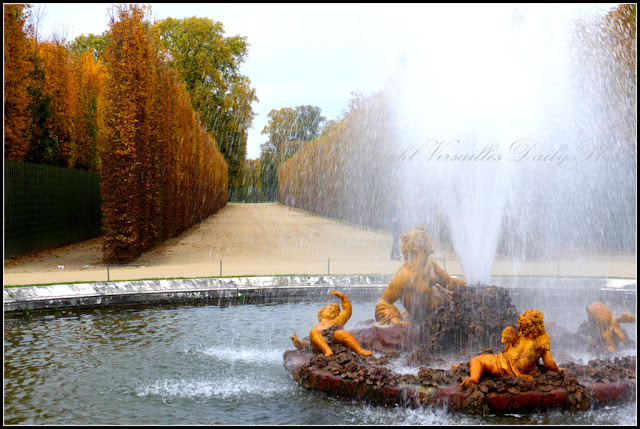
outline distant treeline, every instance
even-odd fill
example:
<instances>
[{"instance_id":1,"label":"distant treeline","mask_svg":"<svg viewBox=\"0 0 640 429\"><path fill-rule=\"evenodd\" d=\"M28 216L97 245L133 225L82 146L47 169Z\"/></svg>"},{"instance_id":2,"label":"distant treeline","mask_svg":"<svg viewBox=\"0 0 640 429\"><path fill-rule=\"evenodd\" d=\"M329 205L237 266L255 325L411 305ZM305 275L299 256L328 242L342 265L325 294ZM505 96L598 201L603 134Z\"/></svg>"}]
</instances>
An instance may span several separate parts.
<instances>
[{"instance_id":1,"label":"distant treeline","mask_svg":"<svg viewBox=\"0 0 640 429\"><path fill-rule=\"evenodd\" d=\"M396 192L398 170L391 169L392 127L388 106L388 94L380 93L366 97L356 94L350 103L349 111L339 120L327 126L322 135L314 141L307 143L278 168L279 201L284 204L355 223L377 227L385 227L385 213Z\"/></svg>"}]
</instances>

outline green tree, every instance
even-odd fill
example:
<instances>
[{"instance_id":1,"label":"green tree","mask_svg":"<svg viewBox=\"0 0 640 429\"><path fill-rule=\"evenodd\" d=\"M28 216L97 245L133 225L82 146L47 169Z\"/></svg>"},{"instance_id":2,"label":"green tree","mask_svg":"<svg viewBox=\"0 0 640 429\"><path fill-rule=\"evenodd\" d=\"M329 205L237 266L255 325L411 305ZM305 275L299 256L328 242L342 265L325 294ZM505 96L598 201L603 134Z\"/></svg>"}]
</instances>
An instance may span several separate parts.
<instances>
[{"instance_id":1,"label":"green tree","mask_svg":"<svg viewBox=\"0 0 640 429\"><path fill-rule=\"evenodd\" d=\"M83 34L77 37L71 42L68 45L69 50L76 56L80 56L86 52L91 52L96 60L100 57L104 50L110 43L107 33L100 35L91 34L85 35Z\"/></svg>"},{"instance_id":2,"label":"green tree","mask_svg":"<svg viewBox=\"0 0 640 429\"><path fill-rule=\"evenodd\" d=\"M277 169L279 164L277 160L277 153L275 145L269 141L260 146L261 150L259 166L259 176L261 185L266 188L277 186L278 181L277 176Z\"/></svg>"},{"instance_id":3,"label":"green tree","mask_svg":"<svg viewBox=\"0 0 640 429\"><path fill-rule=\"evenodd\" d=\"M59 151L58 141L55 136L49 124L53 113L53 95L46 93L46 73L45 66L41 57L38 53L38 43L34 40L32 68L30 72L29 87L29 98L30 126L27 133L30 143L24 160L36 163L55 165L55 159Z\"/></svg>"},{"instance_id":4,"label":"green tree","mask_svg":"<svg viewBox=\"0 0 640 429\"><path fill-rule=\"evenodd\" d=\"M283 108L279 110L272 110L268 115L269 121L261 133L269 135L269 142L275 145L278 153L284 154L284 149L285 143L293 141L310 141L318 137L321 125L326 119L321 116L321 109L315 106L305 105L294 108Z\"/></svg>"},{"instance_id":5,"label":"green tree","mask_svg":"<svg viewBox=\"0 0 640 429\"><path fill-rule=\"evenodd\" d=\"M285 161L303 147L305 142L313 140L319 136L322 123L326 120L321 114L321 109L315 106L304 105L294 108L284 108L277 110L272 110L268 115L269 121L261 133L269 135L269 140L261 146L260 168L262 186L277 186L278 182L277 175L278 167Z\"/></svg>"},{"instance_id":6,"label":"green tree","mask_svg":"<svg viewBox=\"0 0 640 429\"><path fill-rule=\"evenodd\" d=\"M229 167L229 183L233 183L241 176L243 163L246 156L247 133L255 115L250 104L258 100L249 78L239 73L240 65L245 61L249 46L245 37L239 36L225 37L223 24L207 18L192 17L181 19L168 18L155 23L155 28L158 32L162 46L166 49L174 67L184 81L194 108L200 115L200 119L214 138Z\"/></svg>"}]
</instances>

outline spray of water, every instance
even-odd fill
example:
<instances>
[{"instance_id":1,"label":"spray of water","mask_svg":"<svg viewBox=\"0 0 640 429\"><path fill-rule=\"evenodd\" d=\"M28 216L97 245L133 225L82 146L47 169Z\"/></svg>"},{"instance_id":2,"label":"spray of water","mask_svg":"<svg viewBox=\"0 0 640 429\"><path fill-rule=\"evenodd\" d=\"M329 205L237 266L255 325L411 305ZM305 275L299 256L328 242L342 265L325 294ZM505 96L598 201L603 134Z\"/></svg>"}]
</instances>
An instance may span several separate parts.
<instances>
[{"instance_id":1,"label":"spray of water","mask_svg":"<svg viewBox=\"0 0 640 429\"><path fill-rule=\"evenodd\" d=\"M391 83L399 135L396 151L405 200L410 206L418 197L426 200L421 218L437 230L437 216L445 222L455 251L461 262L465 277L471 283L488 284L497 251L517 261L532 256L551 258L568 248L629 247L622 236L625 228L635 237L635 210L629 201L635 201L635 165L623 156L597 163L591 153L612 126L603 112L597 109L592 87L579 87L576 83L584 80L575 71L576 41L571 37L577 15L539 7L521 10L499 6L488 10L484 7L476 11L452 9L430 14L411 38L417 45L407 50L402 67ZM620 210L628 214L621 225ZM617 146L609 144L603 150L615 150ZM585 116L585 102L589 107L590 117ZM606 193L614 188L619 194ZM624 172L625 178L612 171ZM627 147L636 147L635 140Z\"/></svg>"}]
</instances>

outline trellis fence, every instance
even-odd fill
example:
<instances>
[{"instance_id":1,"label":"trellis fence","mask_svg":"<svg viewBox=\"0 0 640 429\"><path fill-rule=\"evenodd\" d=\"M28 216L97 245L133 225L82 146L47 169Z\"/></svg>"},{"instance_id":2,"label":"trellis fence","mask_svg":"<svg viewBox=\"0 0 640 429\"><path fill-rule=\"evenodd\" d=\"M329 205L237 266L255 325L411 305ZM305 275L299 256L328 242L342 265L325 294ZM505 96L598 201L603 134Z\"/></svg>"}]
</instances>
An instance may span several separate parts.
<instances>
[{"instance_id":1,"label":"trellis fence","mask_svg":"<svg viewBox=\"0 0 640 429\"><path fill-rule=\"evenodd\" d=\"M62 246L96 237L101 235L101 198L98 173L75 170L45 165L5 160L4 173L4 257L18 256L29 252Z\"/></svg>"}]
</instances>

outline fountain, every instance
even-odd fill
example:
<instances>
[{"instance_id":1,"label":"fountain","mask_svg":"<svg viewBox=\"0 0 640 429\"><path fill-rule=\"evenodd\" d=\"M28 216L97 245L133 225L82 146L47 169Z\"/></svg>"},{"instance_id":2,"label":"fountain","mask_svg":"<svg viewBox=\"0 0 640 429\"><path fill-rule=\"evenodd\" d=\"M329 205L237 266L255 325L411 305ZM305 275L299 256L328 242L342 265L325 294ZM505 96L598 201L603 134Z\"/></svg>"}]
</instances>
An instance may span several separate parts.
<instances>
[{"instance_id":1,"label":"fountain","mask_svg":"<svg viewBox=\"0 0 640 429\"><path fill-rule=\"evenodd\" d=\"M636 142L635 131L635 116L611 113L601 106L606 103L623 106L635 103L623 89L604 100L601 87L620 87L619 81L628 81L625 76L611 76L593 64L585 66L579 50L586 42L576 39L574 22L562 19L564 14L533 8L519 14L508 8L496 7L489 21L471 19L454 25L466 28L462 36L447 34L447 43L429 43L439 39L427 29L411 38L421 45L410 50L402 68L392 83L398 132L396 154L404 153L409 146L413 155L396 162L408 211L419 198L425 200L419 219L435 237L444 235L436 218L442 219L469 284L488 284L496 253L516 262L531 257L554 261L561 254L581 255L588 249L635 250ZM588 45L605 61L614 62L605 47ZM600 87L587 86L595 81Z\"/></svg>"},{"instance_id":2,"label":"fountain","mask_svg":"<svg viewBox=\"0 0 640 429\"><path fill-rule=\"evenodd\" d=\"M61 307L43 313L33 310L29 319L4 313L4 424L92 424L119 425L134 424L175 425L229 424L388 425L401 424L424 425L535 424L574 425L635 424L635 403L627 402L582 413L547 412L543 415L535 413L514 413L480 416L473 414L449 412L446 407L382 407L360 401L337 401L301 387L283 367L283 352L294 348L289 337L295 332L308 332L320 308L336 300L329 292L337 288L351 298L353 313L345 328L352 332L372 318L381 294L381 288L369 285L364 288L346 284L309 287L293 296L277 291L250 305L237 300L224 303L155 304L148 306ZM426 390L436 384L449 368L441 369L436 358L422 373L402 362L382 365L406 378L415 377ZM593 378L612 377L603 366ZM552 336L553 357L562 365ZM337 357L344 351L339 344L333 349ZM375 352L376 359L385 359L385 353ZM619 293L611 288L603 298ZM577 319L586 320L586 314L574 314ZM515 387L495 385L492 389ZM619 317L620 311L612 308L614 315ZM629 327L633 338L635 323ZM573 290L574 297L584 293Z\"/></svg>"},{"instance_id":3,"label":"fountain","mask_svg":"<svg viewBox=\"0 0 640 429\"><path fill-rule=\"evenodd\" d=\"M351 303L342 292L331 291L342 300L344 311L327 305L318 314L320 323L312 328L309 341L300 341L296 334L291 338L297 349L284 352L284 366L302 386L347 398L357 398L382 405L439 406L485 415L489 413L538 412L550 409L587 410L593 401L601 405L632 399L635 394L635 357L609 362L611 379L590 379L587 375L601 373L602 362L589 362L590 367L578 369L572 361L563 365L572 367L569 371L557 365L551 353L551 337L546 331L543 313L529 308L517 319L517 330L510 325L517 316L506 289L499 287L467 287L463 280L451 277L432 260L433 245L423 225L402 236L402 252L406 261L390 282L375 308L375 320L348 332L342 329L351 316ZM604 345L608 351L636 346L619 324L635 322L635 318L627 313L616 319L604 304L597 302L587 308L588 322L575 334L558 326L551 330L560 343L586 344L590 347ZM421 365L417 376L403 376L389 369L388 365L406 350L410 352L403 362ZM448 370L425 367L435 362L433 356L444 354L470 358ZM494 355L490 346L496 344L496 337L505 345L503 352ZM393 303L399 299L407 310L403 315ZM375 357L370 350L383 353L384 357ZM481 383L482 374L493 376ZM473 351L482 348L481 354L473 356Z\"/></svg>"},{"instance_id":4,"label":"fountain","mask_svg":"<svg viewBox=\"0 0 640 429\"><path fill-rule=\"evenodd\" d=\"M488 310L487 297L498 293L490 275L498 252L513 261L534 257L549 261L564 253L577 258L585 251L635 248L635 135L614 129L621 126L635 127L635 117L614 118L596 104L602 103L601 90L583 86L586 76L597 75L589 81L613 87L626 76L610 74L596 67L576 65L581 56L570 42L568 22L533 10L509 17L510 9L497 8L491 20L456 18L455 27L467 29L460 40L455 32L440 34L421 33L411 35L421 46L408 51L401 70L391 83L396 108L397 134L396 167L405 208L411 212L413 201L427 200L419 214L433 231L439 227L436 217L443 218L467 282L453 282L435 262L415 262L420 251L426 260L433 251L427 240L415 240L416 228L402 238L405 261L375 307L376 326L351 330L363 347L390 354L387 360L356 358L346 351L333 359L316 359L297 351L285 352L285 366L302 385L340 396L355 397L382 404L446 404L451 408L477 413L534 412L558 407L585 411L594 402L629 400L635 397L635 356L604 363L594 361L587 372L598 373L603 365L613 367L614 379L592 379L559 369L551 356L548 342L535 347L537 357L515 370L515 364L494 364L497 357L491 351L472 358L479 348L467 352L466 377L462 383L454 370L439 372L439 381L432 384L434 368L421 367L419 377L410 380L390 371L386 366L400 350L418 355L435 351L461 353L477 332L463 332L474 327L486 332L484 348L495 347L506 324L499 316L501 311L516 320L509 296ZM547 328L554 348L589 340L586 344L603 343L610 353L625 347L629 336L619 333L619 323L635 321L630 314L615 320L609 310L597 310L607 320L596 322L592 305L586 314L592 322L574 334L555 324ZM476 389L483 371L495 375L507 385L496 388L495 380ZM404 241L420 242L418 253L408 259ZM509 350L523 350L527 334L521 330L518 342ZM612 102L626 105L628 94L621 90ZM635 37L622 20L618 26L623 37ZM409 314L405 316L392 304L400 298ZM444 334L447 324L457 327L458 333ZM595 55L612 55L599 45ZM544 374L533 381L528 371ZM489 311L492 317L483 320L478 314ZM610 152L596 163L596 153ZM483 297L466 307L462 303L474 301L473 295ZM462 315L470 317L468 324L460 324ZM430 43L445 37L449 43ZM474 290L465 296L459 289ZM468 388L465 393L453 380Z\"/></svg>"},{"instance_id":5,"label":"fountain","mask_svg":"<svg viewBox=\"0 0 640 429\"><path fill-rule=\"evenodd\" d=\"M439 40L443 35L412 37L422 45L412 51L403 73L396 78L398 128L402 131L398 153L411 146L419 151L399 169L405 202L425 198L424 223L433 237L449 237L464 269L466 285L436 283L426 282L434 297L412 311L428 322L405 324L409 319L399 307L386 313L378 307L385 290L369 284L371 297L364 298L353 284L316 284L312 278L286 285L274 280L261 285L275 290L264 302L239 305L243 297L265 293L248 279L226 279L212 287L209 280L148 282L141 292L131 285L101 285L114 290L106 294L84 284L64 289L92 289L80 300L69 292L64 305L45 315L5 320L5 423L94 424L463 424L512 423L547 424L635 424L636 410L628 386L635 395L635 334L624 335L611 356L590 327L586 307L598 301L606 305L612 315L635 311L635 289L597 279L495 279L490 274L497 253L516 260L533 256L549 259L569 250L577 254L586 247L635 249L635 164L623 158L604 159L598 145L616 123L609 115L604 122L584 91L575 97L563 38L556 38L558 27L536 28L536 15L509 21L501 11L491 23L460 17L450 27L476 30L447 52L422 48L425 40ZM565 374L543 366L536 380L482 377L474 388L458 386L471 374L467 365L478 353L489 355L516 341L500 342L505 326L515 325L522 311L534 308L544 313L554 359ZM333 355L313 354L310 344L291 351L290 334L307 330L319 305L326 305L334 289L352 297L353 314L346 330L375 356L359 356L340 343L329 343ZM286 367L302 386L350 399L337 404L298 386L282 368L283 352ZM597 412L565 413L566 409L590 409L620 401L615 407L600 407ZM628 319L623 315L608 318L610 330ZM107 306L117 302L136 306L120 311ZM390 407L374 407L350 400L354 397ZM95 307L85 312L72 307L88 301ZM181 296L189 306L167 305ZM385 327L374 320L378 312L382 321L399 322ZM154 306L145 308L135 304L143 299ZM472 413L447 413L447 407ZM444 36L454 38L462 34L452 30ZM192 300L204 300L206 306L194 306ZM175 286L189 282L186 292ZM576 355L587 364L574 363ZM605 147L624 152L624 147Z\"/></svg>"}]
</instances>

